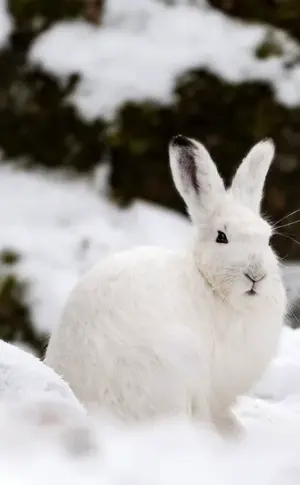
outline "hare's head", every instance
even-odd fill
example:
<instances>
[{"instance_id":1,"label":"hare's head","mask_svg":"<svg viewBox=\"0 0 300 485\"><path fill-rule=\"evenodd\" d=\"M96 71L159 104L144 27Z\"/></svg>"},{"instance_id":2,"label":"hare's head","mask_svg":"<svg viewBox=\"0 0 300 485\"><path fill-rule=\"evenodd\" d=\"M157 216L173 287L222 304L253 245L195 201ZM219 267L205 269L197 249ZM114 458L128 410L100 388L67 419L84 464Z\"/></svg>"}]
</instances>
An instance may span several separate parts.
<instances>
[{"instance_id":1,"label":"hare's head","mask_svg":"<svg viewBox=\"0 0 300 485\"><path fill-rule=\"evenodd\" d=\"M260 216L260 207L265 179L274 155L274 143L268 139L262 141L252 148L239 167L227 191L214 163L205 147L197 141L178 135L170 142L170 162L174 181L177 189L186 203L190 216L197 230L195 250L196 267L216 294L230 303L244 305L247 301L251 303L263 299L270 302L282 289L277 259L270 245L272 227Z\"/></svg>"}]
</instances>

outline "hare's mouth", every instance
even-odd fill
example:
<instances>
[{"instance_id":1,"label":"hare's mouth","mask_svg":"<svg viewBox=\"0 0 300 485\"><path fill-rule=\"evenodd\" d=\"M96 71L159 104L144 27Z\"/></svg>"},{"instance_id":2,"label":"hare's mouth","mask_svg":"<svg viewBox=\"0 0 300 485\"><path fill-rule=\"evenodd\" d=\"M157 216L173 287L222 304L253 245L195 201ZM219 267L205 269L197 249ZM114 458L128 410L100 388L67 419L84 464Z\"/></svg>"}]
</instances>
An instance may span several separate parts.
<instances>
[{"instance_id":1,"label":"hare's mouth","mask_svg":"<svg viewBox=\"0 0 300 485\"><path fill-rule=\"evenodd\" d=\"M246 291L247 296L248 295L251 295L252 296L257 294L256 290L252 287L250 290Z\"/></svg>"}]
</instances>

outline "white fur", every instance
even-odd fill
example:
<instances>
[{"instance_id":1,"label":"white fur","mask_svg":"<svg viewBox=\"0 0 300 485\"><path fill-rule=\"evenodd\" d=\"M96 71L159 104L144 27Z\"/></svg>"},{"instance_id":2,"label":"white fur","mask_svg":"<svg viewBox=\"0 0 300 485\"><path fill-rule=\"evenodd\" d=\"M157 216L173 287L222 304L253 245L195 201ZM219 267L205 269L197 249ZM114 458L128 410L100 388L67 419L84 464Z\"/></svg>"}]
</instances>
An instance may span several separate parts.
<instances>
[{"instance_id":1,"label":"white fur","mask_svg":"<svg viewBox=\"0 0 300 485\"><path fill-rule=\"evenodd\" d=\"M41 401L51 400L69 404L76 409L84 411L67 383L49 367L37 358L13 345L0 339L0 403L7 400L12 400L13 402L31 400Z\"/></svg>"},{"instance_id":2,"label":"white fur","mask_svg":"<svg viewBox=\"0 0 300 485\"><path fill-rule=\"evenodd\" d=\"M238 395L246 393L260 376L276 351L285 309L285 293L280 277L277 259L269 245L271 227L259 215L258 210L266 174L273 157L272 141L263 141L252 149L238 171L231 188L227 191L207 150L199 142L176 136L170 145L170 162L176 187L186 202L196 230L193 246L181 254L157 248L139 248L111 256L96 266L85 276L72 293L65 309L61 323L51 337L45 361L69 382L76 395L87 405L96 404L125 419L142 419L180 413L184 413L197 420L211 421L221 429L233 428L234 420L230 410ZM247 272L254 278L265 277L255 285L256 295L248 295L253 283L243 274ZM215 241L219 230L226 233L229 244L220 244Z\"/></svg>"}]
</instances>

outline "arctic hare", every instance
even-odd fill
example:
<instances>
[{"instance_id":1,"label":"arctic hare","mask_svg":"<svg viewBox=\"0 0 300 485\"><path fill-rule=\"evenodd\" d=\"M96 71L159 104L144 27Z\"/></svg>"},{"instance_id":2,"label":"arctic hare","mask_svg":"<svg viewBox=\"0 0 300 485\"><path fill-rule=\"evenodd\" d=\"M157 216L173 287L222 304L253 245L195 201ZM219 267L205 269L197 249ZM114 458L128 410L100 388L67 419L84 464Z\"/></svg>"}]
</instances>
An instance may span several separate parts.
<instances>
[{"instance_id":1,"label":"arctic hare","mask_svg":"<svg viewBox=\"0 0 300 485\"><path fill-rule=\"evenodd\" d=\"M114 255L101 262L84 276L70 296L60 324L51 337L45 361L67 380L78 398L87 405L95 403L124 419L145 419L186 412L194 420L210 422L220 429L235 428L236 423L230 409L238 396L247 392L261 375L276 351L285 310L286 299L277 259L270 245L271 227L260 215L260 206L265 178L274 155L274 146L271 140L263 140L252 148L238 169L230 188L226 190L215 165L205 147L197 141L178 135L170 143L170 164L176 188L186 203L192 221L196 229L193 244L183 252L175 252L153 247L134 249Z\"/></svg>"}]
</instances>

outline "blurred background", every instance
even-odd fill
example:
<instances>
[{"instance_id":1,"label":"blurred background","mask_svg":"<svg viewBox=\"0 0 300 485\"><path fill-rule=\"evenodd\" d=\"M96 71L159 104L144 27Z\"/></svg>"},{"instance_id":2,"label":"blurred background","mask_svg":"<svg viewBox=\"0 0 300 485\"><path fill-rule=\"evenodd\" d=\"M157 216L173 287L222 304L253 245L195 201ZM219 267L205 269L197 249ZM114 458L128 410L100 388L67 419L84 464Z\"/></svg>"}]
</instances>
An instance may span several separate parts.
<instances>
[{"instance_id":1,"label":"blurred background","mask_svg":"<svg viewBox=\"0 0 300 485\"><path fill-rule=\"evenodd\" d=\"M283 272L289 295L289 324L299 327L300 258L300 177L300 0L0 0L0 337L19 344L42 356L51 329L57 324L67 296L82 274L94 263L111 252L139 244L157 244L173 248L183 246L191 236L191 230L183 204L173 186L168 165L167 147L170 137L177 133L197 138L209 148L225 180L229 180L235 168L252 144L267 136L274 137L277 147L277 155L267 181L264 210L274 222L282 220L273 244L283 261Z\"/></svg>"}]
</instances>

